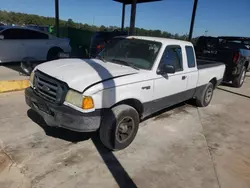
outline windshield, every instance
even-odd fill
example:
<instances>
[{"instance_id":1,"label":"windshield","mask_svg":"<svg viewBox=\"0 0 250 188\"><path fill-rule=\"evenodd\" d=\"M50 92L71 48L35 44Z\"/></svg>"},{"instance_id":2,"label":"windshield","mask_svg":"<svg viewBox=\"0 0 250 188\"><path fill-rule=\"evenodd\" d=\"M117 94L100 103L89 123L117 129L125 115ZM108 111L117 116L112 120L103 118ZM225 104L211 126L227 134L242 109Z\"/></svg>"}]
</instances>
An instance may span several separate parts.
<instances>
[{"instance_id":1,"label":"windshield","mask_svg":"<svg viewBox=\"0 0 250 188\"><path fill-rule=\"evenodd\" d=\"M107 61L114 63L122 64L128 66L130 66L136 68L150 70L152 67L156 58L161 47L161 43L159 42L151 41L136 39L129 39L123 38L125 39L116 39L111 41L107 44L105 48L99 55L101 56Z\"/></svg>"},{"instance_id":2,"label":"windshield","mask_svg":"<svg viewBox=\"0 0 250 188\"><path fill-rule=\"evenodd\" d=\"M242 48L247 48L249 49L250 48L249 44L250 46L250 41L248 40L235 40L231 39L233 40L220 39L221 44L223 44L233 47L231 46Z\"/></svg>"}]
</instances>

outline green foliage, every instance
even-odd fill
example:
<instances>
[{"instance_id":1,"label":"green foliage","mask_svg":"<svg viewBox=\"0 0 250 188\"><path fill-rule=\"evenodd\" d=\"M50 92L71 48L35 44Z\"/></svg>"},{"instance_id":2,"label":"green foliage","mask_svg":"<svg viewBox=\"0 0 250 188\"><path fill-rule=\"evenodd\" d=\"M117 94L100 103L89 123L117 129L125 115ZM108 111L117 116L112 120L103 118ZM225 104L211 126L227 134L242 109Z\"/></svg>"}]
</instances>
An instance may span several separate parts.
<instances>
[{"instance_id":1,"label":"green foliage","mask_svg":"<svg viewBox=\"0 0 250 188\"><path fill-rule=\"evenodd\" d=\"M13 12L9 12L0 10L0 22L3 22L8 24L12 24L23 25L28 24L43 25L54 26L55 22L55 18L51 17L38 16L38 15L22 13ZM80 29L94 32L97 31L112 31L115 29L119 29L119 27L115 26L109 26L107 27L103 25L99 26L90 25L81 23L77 23L72 20L73 19L68 19L67 21L64 20L60 20L59 23L60 27L68 27ZM167 31L155 30L148 30L141 28L135 28L135 35L150 36L179 39L183 40L187 40L188 36L186 35L181 35L168 33ZM128 31L129 29L127 26L126 30Z\"/></svg>"}]
</instances>

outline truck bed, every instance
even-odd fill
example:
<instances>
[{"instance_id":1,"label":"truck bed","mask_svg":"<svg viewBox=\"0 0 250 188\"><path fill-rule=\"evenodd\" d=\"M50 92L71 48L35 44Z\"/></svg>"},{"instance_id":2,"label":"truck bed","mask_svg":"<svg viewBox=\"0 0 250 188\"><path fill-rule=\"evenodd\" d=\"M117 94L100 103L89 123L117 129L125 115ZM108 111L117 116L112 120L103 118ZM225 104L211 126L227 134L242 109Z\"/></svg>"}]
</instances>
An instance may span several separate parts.
<instances>
[{"instance_id":1,"label":"truck bed","mask_svg":"<svg viewBox=\"0 0 250 188\"><path fill-rule=\"evenodd\" d=\"M202 69L214 67L222 65L224 65L224 63L216 61L201 59L197 59L197 67L199 70Z\"/></svg>"}]
</instances>

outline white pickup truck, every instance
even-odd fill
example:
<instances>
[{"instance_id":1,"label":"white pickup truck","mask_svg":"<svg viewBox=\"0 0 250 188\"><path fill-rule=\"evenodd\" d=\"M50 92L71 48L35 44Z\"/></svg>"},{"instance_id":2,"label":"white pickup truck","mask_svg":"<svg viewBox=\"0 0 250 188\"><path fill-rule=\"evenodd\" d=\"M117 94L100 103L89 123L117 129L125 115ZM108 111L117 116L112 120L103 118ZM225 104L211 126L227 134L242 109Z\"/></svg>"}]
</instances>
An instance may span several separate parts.
<instances>
[{"instance_id":1,"label":"white pickup truck","mask_svg":"<svg viewBox=\"0 0 250 188\"><path fill-rule=\"evenodd\" d=\"M219 63L213 63L196 62L193 45L189 42L170 39L149 37L130 36L111 41L102 52L98 55L96 59L62 59L53 61L38 65L31 75L30 79L31 87L26 89L25 94L27 104L42 116L49 126L56 126L61 127L75 131L86 132L99 130L100 139L105 146L112 150L118 150L127 147L134 139L138 129L140 121L145 117L153 113L162 109L189 99L195 99L198 106L203 107L209 104L213 95L213 91L217 85L221 83L226 65Z\"/></svg>"}]
</instances>

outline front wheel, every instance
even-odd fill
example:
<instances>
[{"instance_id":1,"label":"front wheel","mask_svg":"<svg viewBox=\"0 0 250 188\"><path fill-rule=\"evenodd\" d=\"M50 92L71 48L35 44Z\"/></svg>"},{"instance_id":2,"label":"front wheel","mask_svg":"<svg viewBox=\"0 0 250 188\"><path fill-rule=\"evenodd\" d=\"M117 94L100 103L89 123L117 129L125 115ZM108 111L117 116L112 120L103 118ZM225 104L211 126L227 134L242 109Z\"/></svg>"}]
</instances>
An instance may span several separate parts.
<instances>
[{"instance_id":1,"label":"front wheel","mask_svg":"<svg viewBox=\"0 0 250 188\"><path fill-rule=\"evenodd\" d=\"M211 82L209 82L204 89L201 94L201 95L196 98L196 102L197 106L201 107L205 107L209 105L211 101L213 96L214 86Z\"/></svg>"},{"instance_id":2,"label":"front wheel","mask_svg":"<svg viewBox=\"0 0 250 188\"><path fill-rule=\"evenodd\" d=\"M233 86L237 88L240 88L243 84L245 79L246 73L246 67L244 66L241 71L238 77L234 78L233 82Z\"/></svg>"},{"instance_id":3,"label":"front wheel","mask_svg":"<svg viewBox=\"0 0 250 188\"><path fill-rule=\"evenodd\" d=\"M99 133L100 139L102 142L108 149L113 150L120 150L125 148L131 144L131 143L134 139L137 133L139 125L139 116L137 111L132 107L128 105L123 104L121 105L116 106L109 111L105 116L100 127Z\"/></svg>"}]
</instances>

